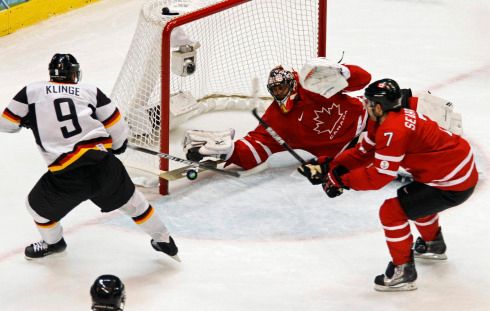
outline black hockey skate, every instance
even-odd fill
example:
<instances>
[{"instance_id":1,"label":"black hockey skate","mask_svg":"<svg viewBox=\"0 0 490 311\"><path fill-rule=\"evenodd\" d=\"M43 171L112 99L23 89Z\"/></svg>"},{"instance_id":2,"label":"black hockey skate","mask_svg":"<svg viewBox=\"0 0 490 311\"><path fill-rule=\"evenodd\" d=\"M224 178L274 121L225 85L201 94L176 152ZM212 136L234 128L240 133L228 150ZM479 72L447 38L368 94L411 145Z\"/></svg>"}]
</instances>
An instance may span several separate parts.
<instances>
[{"instance_id":1,"label":"black hockey skate","mask_svg":"<svg viewBox=\"0 0 490 311\"><path fill-rule=\"evenodd\" d=\"M446 245L444 241L442 233L440 227L436 237L434 241L425 241L419 236L414 244L414 254L415 258L429 259L436 260L447 260L447 255L445 254L446 250Z\"/></svg>"},{"instance_id":2,"label":"black hockey skate","mask_svg":"<svg viewBox=\"0 0 490 311\"><path fill-rule=\"evenodd\" d=\"M374 279L375 285L375 290L384 292L399 291L408 291L417 289L415 282L417 278L417 274L413 258L410 262L400 265L394 265L393 262L389 263L387 268L385 274L379 275Z\"/></svg>"},{"instance_id":3,"label":"black hockey skate","mask_svg":"<svg viewBox=\"0 0 490 311\"><path fill-rule=\"evenodd\" d=\"M41 258L49 255L62 252L66 249L67 245L63 238L60 241L54 244L48 244L43 240L39 242L34 243L30 245L25 248L25 256L27 260Z\"/></svg>"},{"instance_id":4,"label":"black hockey skate","mask_svg":"<svg viewBox=\"0 0 490 311\"><path fill-rule=\"evenodd\" d=\"M163 242L157 242L152 239L151 242L152 247L157 251L162 252L168 255L175 260L180 262L181 261L177 254L178 253L178 249L172 237L170 235L169 239L169 243Z\"/></svg>"}]
</instances>

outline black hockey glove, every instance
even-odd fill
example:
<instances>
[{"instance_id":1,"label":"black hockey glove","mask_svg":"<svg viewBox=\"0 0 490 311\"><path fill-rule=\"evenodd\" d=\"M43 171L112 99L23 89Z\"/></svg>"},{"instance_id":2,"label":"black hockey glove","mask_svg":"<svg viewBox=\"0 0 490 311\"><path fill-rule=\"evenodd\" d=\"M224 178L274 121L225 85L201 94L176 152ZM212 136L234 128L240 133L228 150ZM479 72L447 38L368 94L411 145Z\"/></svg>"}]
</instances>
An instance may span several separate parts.
<instances>
[{"instance_id":1,"label":"black hockey glove","mask_svg":"<svg viewBox=\"0 0 490 311\"><path fill-rule=\"evenodd\" d=\"M333 198L334 198L341 195L343 193L343 189L342 188L338 188L334 186L328 185L325 183L323 186L324 191L327 195L328 197Z\"/></svg>"},{"instance_id":2,"label":"black hockey glove","mask_svg":"<svg viewBox=\"0 0 490 311\"><path fill-rule=\"evenodd\" d=\"M117 149L112 149L112 152L114 155L118 155L124 153L127 147L128 141L127 139L126 139L121 147Z\"/></svg>"},{"instance_id":3,"label":"black hockey glove","mask_svg":"<svg viewBox=\"0 0 490 311\"><path fill-rule=\"evenodd\" d=\"M310 182L311 184L315 185L322 184L324 181L329 169L329 164L332 160L332 158L327 158L325 162L319 163L317 159L313 159L309 160L306 164L303 164L297 169L299 173L306 177Z\"/></svg>"},{"instance_id":4,"label":"black hockey glove","mask_svg":"<svg viewBox=\"0 0 490 311\"><path fill-rule=\"evenodd\" d=\"M401 96L401 98L402 108L406 108L410 109L409 100L410 97L412 97L412 93L411 89L401 89L402 98Z\"/></svg>"},{"instance_id":5,"label":"black hockey glove","mask_svg":"<svg viewBox=\"0 0 490 311\"><path fill-rule=\"evenodd\" d=\"M30 129L31 127L31 122L29 116L29 115L24 116L26 117L21 118L19 126L22 127L27 128L25 129Z\"/></svg>"},{"instance_id":6,"label":"black hockey glove","mask_svg":"<svg viewBox=\"0 0 490 311\"><path fill-rule=\"evenodd\" d=\"M327 175L323 184L322 185L324 190L328 197L333 198L338 196L342 194L344 189L350 189L346 187L342 181L341 176L349 172L347 168L341 165L339 165L329 171Z\"/></svg>"},{"instance_id":7,"label":"black hockey glove","mask_svg":"<svg viewBox=\"0 0 490 311\"><path fill-rule=\"evenodd\" d=\"M189 149L188 150L186 154L186 157L188 160L197 162L201 161L204 157L199 151L199 150L201 146L197 146Z\"/></svg>"}]
</instances>

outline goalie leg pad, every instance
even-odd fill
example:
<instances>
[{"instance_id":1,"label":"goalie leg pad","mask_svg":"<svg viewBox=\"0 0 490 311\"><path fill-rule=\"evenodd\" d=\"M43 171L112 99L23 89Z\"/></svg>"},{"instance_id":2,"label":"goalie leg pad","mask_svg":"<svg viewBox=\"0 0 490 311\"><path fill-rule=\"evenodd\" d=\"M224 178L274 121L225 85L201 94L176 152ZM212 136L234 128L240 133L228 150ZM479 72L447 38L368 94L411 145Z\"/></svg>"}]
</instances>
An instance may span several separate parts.
<instances>
[{"instance_id":1,"label":"goalie leg pad","mask_svg":"<svg viewBox=\"0 0 490 311\"><path fill-rule=\"evenodd\" d=\"M455 134L460 135L462 135L463 131L462 126L462 117L460 113L454 112L453 112L451 116L449 131L450 131Z\"/></svg>"},{"instance_id":2,"label":"goalie leg pad","mask_svg":"<svg viewBox=\"0 0 490 311\"><path fill-rule=\"evenodd\" d=\"M426 93L419 96L417 106L417 112L427 116L431 119L437 122L439 126L454 133L458 135L462 135L462 119L461 114L454 111L453 104L447 100L433 95L429 93Z\"/></svg>"}]
</instances>

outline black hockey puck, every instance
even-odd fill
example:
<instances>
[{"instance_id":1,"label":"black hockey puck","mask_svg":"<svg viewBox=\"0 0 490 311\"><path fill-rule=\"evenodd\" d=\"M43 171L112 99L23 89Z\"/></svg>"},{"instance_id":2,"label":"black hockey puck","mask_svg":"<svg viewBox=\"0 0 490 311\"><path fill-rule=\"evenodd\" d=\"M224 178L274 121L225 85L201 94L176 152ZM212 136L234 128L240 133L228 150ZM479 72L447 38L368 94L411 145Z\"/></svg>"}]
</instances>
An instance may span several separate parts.
<instances>
[{"instance_id":1,"label":"black hockey puck","mask_svg":"<svg viewBox=\"0 0 490 311\"><path fill-rule=\"evenodd\" d=\"M197 170L193 169L189 169L186 173L186 177L190 180L194 180L198 177L198 173Z\"/></svg>"},{"instance_id":2,"label":"black hockey puck","mask_svg":"<svg viewBox=\"0 0 490 311\"><path fill-rule=\"evenodd\" d=\"M169 8L167 7L163 7L162 10L162 15L179 15L179 13L177 12L171 12Z\"/></svg>"}]
</instances>

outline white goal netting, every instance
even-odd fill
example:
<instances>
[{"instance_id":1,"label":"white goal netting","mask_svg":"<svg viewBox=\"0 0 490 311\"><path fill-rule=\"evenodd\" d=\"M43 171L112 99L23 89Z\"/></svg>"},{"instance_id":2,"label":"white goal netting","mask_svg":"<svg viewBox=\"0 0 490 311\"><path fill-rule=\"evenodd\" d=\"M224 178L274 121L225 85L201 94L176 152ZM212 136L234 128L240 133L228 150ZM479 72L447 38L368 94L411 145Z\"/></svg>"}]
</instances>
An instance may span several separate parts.
<instances>
[{"instance_id":1,"label":"white goal netting","mask_svg":"<svg viewBox=\"0 0 490 311\"><path fill-rule=\"evenodd\" d=\"M266 83L269 71L278 64L299 70L306 59L325 53L318 48L325 45L324 34L319 27L325 20L326 0L228 0L224 1L152 0L143 5L135 33L124 64L112 92L111 97L120 108L131 129L130 143L157 151L168 151L168 143L171 130L193 117L213 110L250 109L265 102L252 99L252 81L255 77L259 79L258 97L267 100ZM169 167L155 157L130 150L123 160L127 166L137 167L137 171L158 175L160 169ZM183 76L177 73L189 59L195 65L194 72ZM162 51L166 30L171 32L169 51ZM168 8L167 13L180 13L177 15L162 15L162 8ZM171 68L165 66L170 57ZM193 51L189 53L182 46Z\"/></svg>"}]
</instances>

